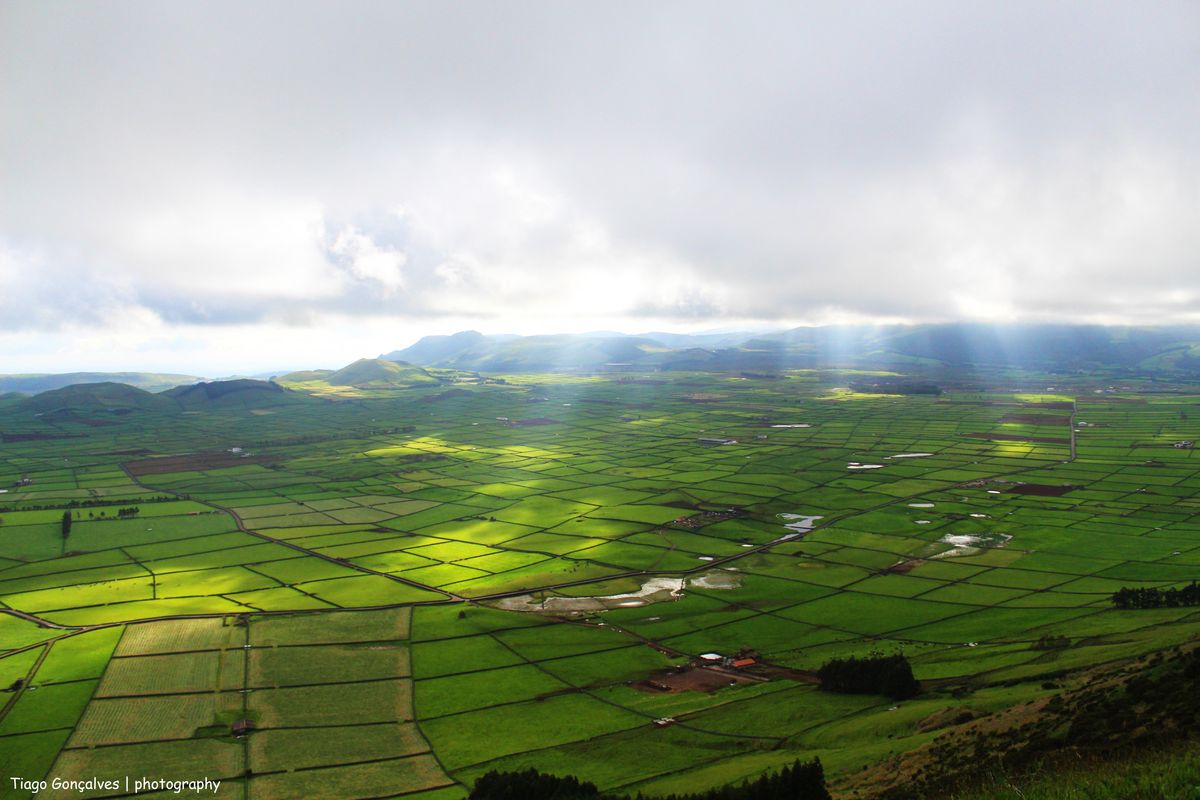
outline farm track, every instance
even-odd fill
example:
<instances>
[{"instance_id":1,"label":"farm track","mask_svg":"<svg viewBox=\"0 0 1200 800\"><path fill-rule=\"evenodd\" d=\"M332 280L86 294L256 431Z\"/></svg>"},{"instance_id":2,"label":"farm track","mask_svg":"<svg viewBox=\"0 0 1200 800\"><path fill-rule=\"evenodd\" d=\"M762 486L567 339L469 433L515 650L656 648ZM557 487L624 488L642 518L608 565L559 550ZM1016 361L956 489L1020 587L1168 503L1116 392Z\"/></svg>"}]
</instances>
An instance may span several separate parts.
<instances>
[{"instance_id":1,"label":"farm track","mask_svg":"<svg viewBox=\"0 0 1200 800\"><path fill-rule=\"evenodd\" d=\"M56 623L26 612L10 608L0 608L0 612L31 622L42 628L70 631L80 630L83 628L76 626L69 626Z\"/></svg>"},{"instance_id":2,"label":"farm track","mask_svg":"<svg viewBox=\"0 0 1200 800\"><path fill-rule=\"evenodd\" d=\"M39 643L44 648L25 676L24 681L20 688L16 690L8 701L0 710L0 721L1 723L11 710L15 706L30 684L53 647L54 641Z\"/></svg>"}]
</instances>

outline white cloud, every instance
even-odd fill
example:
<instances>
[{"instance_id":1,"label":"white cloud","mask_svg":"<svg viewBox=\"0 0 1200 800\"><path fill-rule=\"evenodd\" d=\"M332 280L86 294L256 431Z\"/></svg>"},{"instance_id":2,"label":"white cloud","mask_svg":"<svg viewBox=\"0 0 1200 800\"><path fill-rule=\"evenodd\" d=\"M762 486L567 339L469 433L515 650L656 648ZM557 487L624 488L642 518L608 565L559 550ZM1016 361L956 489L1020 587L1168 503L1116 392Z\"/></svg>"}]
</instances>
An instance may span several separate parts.
<instances>
[{"instance_id":1,"label":"white cloud","mask_svg":"<svg viewBox=\"0 0 1200 800\"><path fill-rule=\"evenodd\" d=\"M115 318L152 318L197 340L225 341L223 329L323 330L328 338L350 323L433 331L456 320L497 331L567 326L641 328L650 316L669 326L860 319L1022 318L1161 322L1194 318L1186 297L1200 296L1194 253L1200 252L1200 56L1200 10L1188 3L1108 4L1088 11L1054 5L927 2L815 8L765 0L748 10L726 4L669 2L638 10L636 26L621 6L469 3L455 8L399 4L117 2L61 8L17 0L0 8L0 223L0 330L109 332Z\"/></svg>"},{"instance_id":2,"label":"white cloud","mask_svg":"<svg viewBox=\"0 0 1200 800\"><path fill-rule=\"evenodd\" d=\"M351 274L357 278L372 281L378 285L384 296L388 296L404 286L403 268L407 260L404 253L394 249L380 247L369 237L352 227L346 227L340 231L329 248L329 252L347 267Z\"/></svg>"}]
</instances>

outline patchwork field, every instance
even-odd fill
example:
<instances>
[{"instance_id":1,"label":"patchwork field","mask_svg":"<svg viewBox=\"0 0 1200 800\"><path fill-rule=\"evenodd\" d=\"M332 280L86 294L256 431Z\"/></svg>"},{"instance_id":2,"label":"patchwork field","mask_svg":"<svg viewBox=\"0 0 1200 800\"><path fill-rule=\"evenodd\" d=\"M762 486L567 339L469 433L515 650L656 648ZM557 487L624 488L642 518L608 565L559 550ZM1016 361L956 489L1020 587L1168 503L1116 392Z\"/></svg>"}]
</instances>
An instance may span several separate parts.
<instances>
[{"instance_id":1,"label":"patchwork field","mask_svg":"<svg viewBox=\"0 0 1200 800\"><path fill-rule=\"evenodd\" d=\"M1200 397L1134 385L1121 389L1024 378L1019 390L949 389L940 396L866 395L838 388L840 376L799 371L771 379L685 374L641 378L525 375L438 396L422 389L283 407L264 416L240 409L171 416L139 411L102 426L0 414L0 573L0 796L25 797L6 778L145 776L222 781L221 797L384 797L453 800L487 770L537 768L648 796L710 788L819 755L832 784L938 737L956 714L983 714L1048 696L1076 670L1193 641L1200 628L1200 608L1116 609L1109 598L1120 588L1177 588L1200 577L1200 464L1180 442L1197 439ZM908 657L923 692L911 700L823 692L813 673L831 659L898 652Z\"/></svg>"}]
</instances>

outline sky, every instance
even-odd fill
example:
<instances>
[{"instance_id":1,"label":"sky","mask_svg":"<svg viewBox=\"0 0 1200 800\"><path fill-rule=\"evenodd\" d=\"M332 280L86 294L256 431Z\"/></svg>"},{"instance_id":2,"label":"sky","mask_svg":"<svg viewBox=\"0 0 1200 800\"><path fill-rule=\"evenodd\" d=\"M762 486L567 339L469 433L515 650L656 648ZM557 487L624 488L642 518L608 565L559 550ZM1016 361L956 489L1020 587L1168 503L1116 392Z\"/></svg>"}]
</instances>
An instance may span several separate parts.
<instances>
[{"instance_id":1,"label":"sky","mask_svg":"<svg viewBox=\"0 0 1200 800\"><path fill-rule=\"evenodd\" d=\"M406 346L427 333L694 330L838 323L970 320L1152 324L1200 322L1200 8L1195 2L598 2L416 2L57 2L0 0L0 373L124 369L215 375L339 365Z\"/></svg>"}]
</instances>

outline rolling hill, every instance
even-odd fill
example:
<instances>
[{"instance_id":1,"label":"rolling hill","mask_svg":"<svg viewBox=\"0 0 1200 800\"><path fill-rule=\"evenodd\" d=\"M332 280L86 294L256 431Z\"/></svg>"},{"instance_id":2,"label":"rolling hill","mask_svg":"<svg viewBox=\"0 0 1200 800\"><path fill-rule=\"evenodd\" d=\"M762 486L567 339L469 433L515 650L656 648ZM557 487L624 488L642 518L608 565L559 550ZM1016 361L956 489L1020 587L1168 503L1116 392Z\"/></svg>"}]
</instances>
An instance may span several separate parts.
<instances>
[{"instance_id":1,"label":"rolling hill","mask_svg":"<svg viewBox=\"0 0 1200 800\"><path fill-rule=\"evenodd\" d=\"M181 374L138 372L76 372L55 374L22 374L0 375L0 393L13 392L30 395L79 384L110 383L118 383L132 386L152 392L162 391L176 386L190 384L203 380L199 377Z\"/></svg>"},{"instance_id":2,"label":"rolling hill","mask_svg":"<svg viewBox=\"0 0 1200 800\"><path fill-rule=\"evenodd\" d=\"M75 416L102 414L122 415L140 411L176 412L180 409L173 400L161 394L152 393L136 387L113 382L79 384L43 392L20 401L15 405L19 409L51 419L66 419Z\"/></svg>"},{"instance_id":3,"label":"rolling hill","mask_svg":"<svg viewBox=\"0 0 1200 800\"><path fill-rule=\"evenodd\" d=\"M257 409L307 402L311 399L305 394L293 391L273 382L250 379L236 379L224 381L203 382L188 386L180 386L162 393L163 397L173 399L183 410L203 410L240 408Z\"/></svg>"},{"instance_id":4,"label":"rolling hill","mask_svg":"<svg viewBox=\"0 0 1200 800\"><path fill-rule=\"evenodd\" d=\"M399 389L440 385L440 381L422 368L408 363L388 360L363 358L337 370L309 370L290 373L281 376L277 379L280 384L302 390L321 390L337 387L348 387L360 389Z\"/></svg>"}]
</instances>

